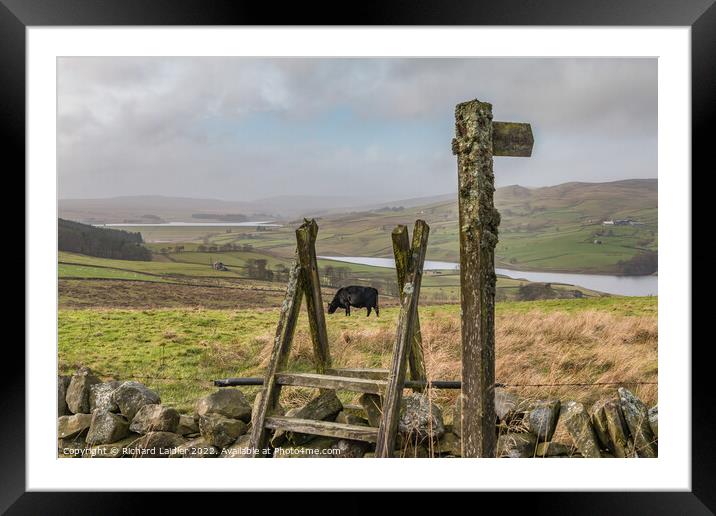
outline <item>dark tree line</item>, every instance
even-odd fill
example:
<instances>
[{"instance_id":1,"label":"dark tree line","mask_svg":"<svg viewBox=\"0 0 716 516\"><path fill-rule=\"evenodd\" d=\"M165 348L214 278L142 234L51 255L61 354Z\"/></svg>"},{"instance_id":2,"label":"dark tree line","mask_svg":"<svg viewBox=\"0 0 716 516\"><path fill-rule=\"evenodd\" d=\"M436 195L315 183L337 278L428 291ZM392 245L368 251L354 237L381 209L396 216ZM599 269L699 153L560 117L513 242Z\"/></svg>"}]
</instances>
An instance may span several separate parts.
<instances>
[{"instance_id":1,"label":"dark tree line","mask_svg":"<svg viewBox=\"0 0 716 516\"><path fill-rule=\"evenodd\" d=\"M73 252L97 257L130 260L151 260L151 251L142 245L143 241L141 233L98 227L58 218L58 249L62 251Z\"/></svg>"},{"instance_id":2,"label":"dark tree line","mask_svg":"<svg viewBox=\"0 0 716 516\"><path fill-rule=\"evenodd\" d=\"M652 274L658 271L658 253L653 251L641 251L628 260L622 260L617 263L617 267L620 273L628 275L647 275Z\"/></svg>"},{"instance_id":3,"label":"dark tree line","mask_svg":"<svg viewBox=\"0 0 716 516\"><path fill-rule=\"evenodd\" d=\"M246 263L248 276L249 278L270 281L274 281L274 272L267 268L267 263L268 263L266 259L248 259Z\"/></svg>"},{"instance_id":4,"label":"dark tree line","mask_svg":"<svg viewBox=\"0 0 716 516\"><path fill-rule=\"evenodd\" d=\"M399 292L397 278L381 279L383 278L359 278L355 277L350 268L344 267L327 265L322 269L320 277L322 286L337 288L344 287L349 285L368 286L376 288L380 294L392 296L398 296Z\"/></svg>"},{"instance_id":5,"label":"dark tree line","mask_svg":"<svg viewBox=\"0 0 716 516\"><path fill-rule=\"evenodd\" d=\"M253 250L253 246L250 244L242 244L226 243L228 244L216 245L211 245L201 244L196 247L197 252L223 252L240 251L249 252Z\"/></svg>"}]
</instances>

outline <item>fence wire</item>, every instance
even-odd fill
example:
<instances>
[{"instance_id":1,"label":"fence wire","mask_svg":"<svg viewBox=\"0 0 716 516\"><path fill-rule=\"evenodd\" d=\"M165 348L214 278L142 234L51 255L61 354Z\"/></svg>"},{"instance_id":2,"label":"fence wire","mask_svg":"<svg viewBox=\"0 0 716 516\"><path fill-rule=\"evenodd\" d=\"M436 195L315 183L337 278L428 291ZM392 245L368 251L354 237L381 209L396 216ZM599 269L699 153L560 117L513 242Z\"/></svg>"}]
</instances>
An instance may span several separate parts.
<instances>
[{"instance_id":1,"label":"fence wire","mask_svg":"<svg viewBox=\"0 0 716 516\"><path fill-rule=\"evenodd\" d=\"M548 383L521 383L517 384L496 382L493 387L513 387L517 388L522 387L526 388L539 387L581 387L627 385L658 385L657 381L612 381L608 382L570 382ZM140 380L163 381L192 382L197 382L213 384L216 379L211 379L195 377L175 377L144 375L108 373L104 371L92 370L97 375L103 377L124 377L125 379ZM439 389L441 387L431 387Z\"/></svg>"}]
</instances>

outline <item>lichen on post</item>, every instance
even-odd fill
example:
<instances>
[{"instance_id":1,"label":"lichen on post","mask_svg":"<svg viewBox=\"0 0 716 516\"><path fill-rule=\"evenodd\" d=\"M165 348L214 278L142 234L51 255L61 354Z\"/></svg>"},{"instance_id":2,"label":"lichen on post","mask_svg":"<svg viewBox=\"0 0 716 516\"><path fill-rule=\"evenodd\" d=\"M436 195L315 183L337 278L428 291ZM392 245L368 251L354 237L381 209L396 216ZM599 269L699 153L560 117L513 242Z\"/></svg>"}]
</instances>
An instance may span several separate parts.
<instances>
[{"instance_id":1,"label":"lichen on post","mask_svg":"<svg viewBox=\"0 0 716 516\"><path fill-rule=\"evenodd\" d=\"M495 370L495 300L496 278L494 266L494 250L498 240L499 214L494 206L493 141L492 104L472 100L457 105L455 111L455 137L452 142L452 149L458 160L458 185L460 245L462 360L461 432L463 457L496 457L496 446L494 394Z\"/></svg>"},{"instance_id":2,"label":"lichen on post","mask_svg":"<svg viewBox=\"0 0 716 516\"><path fill-rule=\"evenodd\" d=\"M320 285L315 247L318 229L315 219L307 220L296 231L298 260L299 259L303 279L302 284L306 298L309 326L313 344L316 369L318 373L323 373L331 366L331 362L325 318Z\"/></svg>"},{"instance_id":3,"label":"lichen on post","mask_svg":"<svg viewBox=\"0 0 716 516\"><path fill-rule=\"evenodd\" d=\"M409 277L412 258L407 226L399 225L392 232L392 238L398 284L401 301L405 294L412 293L412 284L406 284L406 278ZM416 313L414 325L414 333L408 359L411 380L426 382L427 378L424 362L424 356L422 346L422 338L418 313ZM421 392L425 389L422 386L412 389L417 392Z\"/></svg>"}]
</instances>

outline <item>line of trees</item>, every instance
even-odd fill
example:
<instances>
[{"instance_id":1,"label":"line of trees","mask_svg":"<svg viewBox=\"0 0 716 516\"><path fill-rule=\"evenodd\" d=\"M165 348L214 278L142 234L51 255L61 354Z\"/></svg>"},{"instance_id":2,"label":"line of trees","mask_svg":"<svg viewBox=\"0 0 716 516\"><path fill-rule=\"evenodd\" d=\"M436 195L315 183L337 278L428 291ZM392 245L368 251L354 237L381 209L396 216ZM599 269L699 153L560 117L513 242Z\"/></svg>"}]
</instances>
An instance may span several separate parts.
<instances>
[{"instance_id":1,"label":"line of trees","mask_svg":"<svg viewBox=\"0 0 716 516\"><path fill-rule=\"evenodd\" d=\"M398 296L399 294L397 279L382 279L378 278L370 279L365 279L355 278L349 267L338 267L329 265L324 267L320 275L322 286L337 288L350 285L370 286L375 288L382 294L393 296Z\"/></svg>"},{"instance_id":2,"label":"line of trees","mask_svg":"<svg viewBox=\"0 0 716 516\"><path fill-rule=\"evenodd\" d=\"M620 273L627 275L649 275L658 271L658 253L654 251L641 251L628 260L622 260L617 263L617 268Z\"/></svg>"},{"instance_id":3,"label":"line of trees","mask_svg":"<svg viewBox=\"0 0 716 516\"><path fill-rule=\"evenodd\" d=\"M247 265L247 273L249 278L270 281L274 281L274 272L270 270L267 266L267 259L250 259L246 261Z\"/></svg>"},{"instance_id":4,"label":"line of trees","mask_svg":"<svg viewBox=\"0 0 716 516\"><path fill-rule=\"evenodd\" d=\"M105 258L146 261L151 260L151 251L143 246L143 239L141 233L93 226L59 218L58 223L58 250Z\"/></svg>"},{"instance_id":5,"label":"line of trees","mask_svg":"<svg viewBox=\"0 0 716 516\"><path fill-rule=\"evenodd\" d=\"M242 244L226 243L228 244L216 245L210 245L202 244L196 247L197 252L225 252L236 251L249 252L253 250L253 246L250 244Z\"/></svg>"}]
</instances>

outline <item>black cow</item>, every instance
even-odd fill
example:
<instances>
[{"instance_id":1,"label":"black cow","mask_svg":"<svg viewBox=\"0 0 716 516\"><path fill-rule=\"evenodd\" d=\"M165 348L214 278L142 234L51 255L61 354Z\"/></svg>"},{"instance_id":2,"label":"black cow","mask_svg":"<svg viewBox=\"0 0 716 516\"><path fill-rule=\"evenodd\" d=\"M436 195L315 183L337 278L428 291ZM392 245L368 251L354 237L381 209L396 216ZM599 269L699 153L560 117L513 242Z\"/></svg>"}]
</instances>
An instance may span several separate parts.
<instances>
[{"instance_id":1,"label":"black cow","mask_svg":"<svg viewBox=\"0 0 716 516\"><path fill-rule=\"evenodd\" d=\"M333 314L339 308L345 308L346 316L350 316L350 307L363 308L367 308L367 316L371 314L371 309L375 309L376 316L379 316L378 297L378 293L377 289L371 287L355 286L349 286L338 289L333 299L328 305L328 313Z\"/></svg>"}]
</instances>

